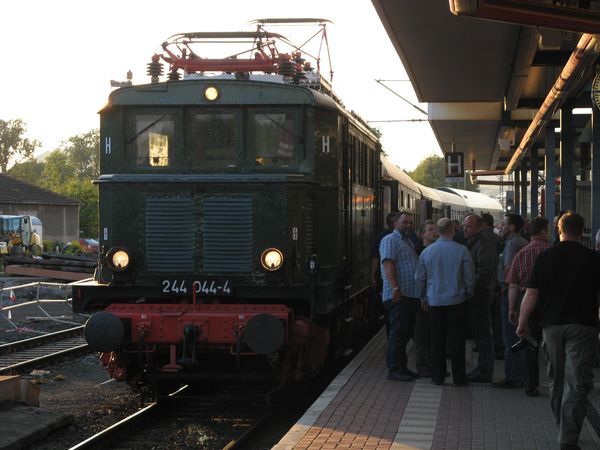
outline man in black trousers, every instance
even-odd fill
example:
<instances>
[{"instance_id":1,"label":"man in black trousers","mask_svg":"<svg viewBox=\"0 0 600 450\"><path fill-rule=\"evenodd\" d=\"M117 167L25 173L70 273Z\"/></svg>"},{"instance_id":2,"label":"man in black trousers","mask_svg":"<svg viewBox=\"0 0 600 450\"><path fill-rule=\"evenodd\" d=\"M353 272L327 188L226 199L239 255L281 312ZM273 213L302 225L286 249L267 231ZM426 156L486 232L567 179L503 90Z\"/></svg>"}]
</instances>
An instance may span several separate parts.
<instances>
[{"instance_id":1,"label":"man in black trousers","mask_svg":"<svg viewBox=\"0 0 600 450\"><path fill-rule=\"evenodd\" d=\"M473 295L475 284L475 267L468 248L454 241L454 225L450 219L445 218L438 221L437 226L439 237L437 241L430 245L421 253L415 277L423 308L429 310L431 341L431 375L433 384L443 385L446 372L446 340L448 340L452 365L453 384L464 387L467 383L465 368L465 349L467 314L466 299Z\"/></svg>"}]
</instances>

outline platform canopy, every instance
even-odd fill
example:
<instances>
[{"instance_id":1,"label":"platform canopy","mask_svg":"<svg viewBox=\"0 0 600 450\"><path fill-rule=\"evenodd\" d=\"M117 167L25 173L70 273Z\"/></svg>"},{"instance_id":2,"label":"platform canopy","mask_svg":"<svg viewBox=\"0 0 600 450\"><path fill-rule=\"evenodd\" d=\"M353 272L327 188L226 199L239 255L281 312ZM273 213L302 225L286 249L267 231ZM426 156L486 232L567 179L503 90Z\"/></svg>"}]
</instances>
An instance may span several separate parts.
<instances>
[{"instance_id":1,"label":"platform canopy","mask_svg":"<svg viewBox=\"0 0 600 450\"><path fill-rule=\"evenodd\" d=\"M371 0L407 72L420 102L428 103L428 119L443 152L464 152L466 169L513 172L517 158L527 157L527 150L544 136L539 129L530 137L527 132L552 88L580 43L581 33L534 27L453 15L450 11L449 0ZM594 63L598 53L587 55L569 77L565 90L560 95L560 102L572 101L575 106L591 107L590 92L590 80L595 72ZM586 140L589 133L589 115L577 116L576 128L579 140ZM558 127L558 114L555 109L547 114L547 121L541 125ZM594 42L593 52L600 50Z\"/></svg>"}]
</instances>

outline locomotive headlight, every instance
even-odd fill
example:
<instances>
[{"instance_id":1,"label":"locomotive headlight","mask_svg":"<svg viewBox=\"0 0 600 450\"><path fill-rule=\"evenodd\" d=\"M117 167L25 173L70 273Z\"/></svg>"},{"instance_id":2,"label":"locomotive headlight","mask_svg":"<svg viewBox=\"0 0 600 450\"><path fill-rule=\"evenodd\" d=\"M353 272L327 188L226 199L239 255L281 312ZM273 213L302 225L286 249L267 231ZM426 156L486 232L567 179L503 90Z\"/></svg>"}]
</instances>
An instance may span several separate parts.
<instances>
[{"instance_id":1,"label":"locomotive headlight","mask_svg":"<svg viewBox=\"0 0 600 450\"><path fill-rule=\"evenodd\" d=\"M281 251L275 248L269 248L264 251L261 255L261 263L264 269L270 271L276 271L282 266L283 262L283 255Z\"/></svg>"},{"instance_id":2,"label":"locomotive headlight","mask_svg":"<svg viewBox=\"0 0 600 450\"><path fill-rule=\"evenodd\" d=\"M205 89L204 94L205 98L209 101L214 101L219 97L219 93L218 89L214 86L210 86Z\"/></svg>"},{"instance_id":3,"label":"locomotive headlight","mask_svg":"<svg viewBox=\"0 0 600 450\"><path fill-rule=\"evenodd\" d=\"M107 257L107 261L109 265L113 270L118 271L122 271L126 270L129 266L130 262L130 258L128 253L125 249L121 248L113 248L108 252Z\"/></svg>"}]
</instances>

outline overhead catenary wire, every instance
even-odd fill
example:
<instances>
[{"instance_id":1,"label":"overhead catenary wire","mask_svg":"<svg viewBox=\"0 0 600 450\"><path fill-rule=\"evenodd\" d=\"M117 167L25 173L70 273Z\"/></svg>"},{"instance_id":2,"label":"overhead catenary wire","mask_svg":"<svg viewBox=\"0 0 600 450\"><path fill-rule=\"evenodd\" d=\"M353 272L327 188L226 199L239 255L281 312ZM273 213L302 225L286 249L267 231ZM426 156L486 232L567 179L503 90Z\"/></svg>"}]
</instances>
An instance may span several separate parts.
<instances>
[{"instance_id":1,"label":"overhead catenary wire","mask_svg":"<svg viewBox=\"0 0 600 450\"><path fill-rule=\"evenodd\" d=\"M404 97L396 92L388 86L384 84L384 81L394 81L392 80L387 80L375 79L376 82L391 92L405 102L423 114L428 115L427 112ZM405 80L400 80L403 81Z\"/></svg>"}]
</instances>

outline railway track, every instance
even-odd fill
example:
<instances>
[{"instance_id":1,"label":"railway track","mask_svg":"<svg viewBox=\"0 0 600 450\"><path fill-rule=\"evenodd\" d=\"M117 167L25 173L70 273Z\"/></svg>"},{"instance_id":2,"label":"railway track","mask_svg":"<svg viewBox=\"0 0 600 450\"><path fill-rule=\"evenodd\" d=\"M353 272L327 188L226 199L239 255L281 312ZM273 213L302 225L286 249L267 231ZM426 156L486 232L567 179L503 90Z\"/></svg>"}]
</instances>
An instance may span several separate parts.
<instances>
[{"instance_id":1,"label":"railway track","mask_svg":"<svg viewBox=\"0 0 600 450\"><path fill-rule=\"evenodd\" d=\"M260 393L256 392L244 393L236 388L233 391L226 389L200 395L188 393L192 390L183 388L163 400L151 403L131 415L72 447L69 450L97 449L190 448L224 449L231 450L238 448L252 435L260 430L277 409L268 407L266 401L266 391ZM185 429L185 433L180 432Z\"/></svg>"},{"instance_id":2,"label":"railway track","mask_svg":"<svg viewBox=\"0 0 600 450\"><path fill-rule=\"evenodd\" d=\"M31 338L0 345L0 374L20 370L32 365L38 364L55 358L86 349L87 345L83 335L84 326L76 327Z\"/></svg>"}]
</instances>

